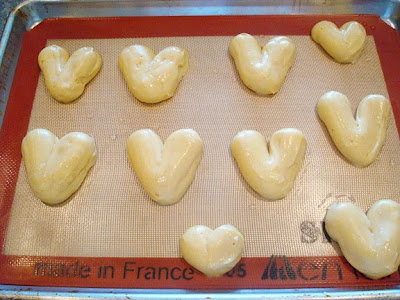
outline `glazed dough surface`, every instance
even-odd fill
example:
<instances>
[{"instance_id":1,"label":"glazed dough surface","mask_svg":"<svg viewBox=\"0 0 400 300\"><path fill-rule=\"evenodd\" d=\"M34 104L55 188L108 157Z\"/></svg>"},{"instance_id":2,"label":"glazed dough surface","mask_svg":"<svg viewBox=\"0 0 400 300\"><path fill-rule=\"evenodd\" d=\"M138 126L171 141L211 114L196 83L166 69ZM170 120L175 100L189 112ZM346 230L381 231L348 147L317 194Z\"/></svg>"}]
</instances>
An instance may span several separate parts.
<instances>
[{"instance_id":1,"label":"glazed dough surface","mask_svg":"<svg viewBox=\"0 0 400 300\"><path fill-rule=\"evenodd\" d=\"M329 21L321 21L314 26L311 33L312 39L317 43L332 57L339 63L354 63L360 56L364 48L366 40L366 32L363 26L359 23L355 21L348 22L339 28L333 23Z\"/></svg>"},{"instance_id":2,"label":"glazed dough surface","mask_svg":"<svg viewBox=\"0 0 400 300\"><path fill-rule=\"evenodd\" d=\"M243 82L248 88L261 95L265 95L274 94L278 92L285 80L287 74L295 59L295 46L292 40L287 37L281 36L275 37L269 40L262 48L254 37L246 33L242 33L233 38L230 43L229 50L234 61L240 77Z\"/></svg>"},{"instance_id":3,"label":"glazed dough surface","mask_svg":"<svg viewBox=\"0 0 400 300\"><path fill-rule=\"evenodd\" d=\"M382 95L368 95L359 104L356 115L356 119L354 119L348 98L344 95L335 91L331 91L322 96L317 105L317 110L319 116L326 126L334 143L343 156L356 166L361 167L365 167L371 164L377 157L385 141L386 134L391 107L390 101Z\"/></svg>"},{"instance_id":4,"label":"glazed dough surface","mask_svg":"<svg viewBox=\"0 0 400 300\"><path fill-rule=\"evenodd\" d=\"M52 45L43 49L38 56L38 62L43 74L47 88L52 97L58 101L67 103L77 99L84 91L86 84L94 78L100 70L102 63L101 56L91 47L84 47L77 50L70 57L68 52L63 48L56 45Z\"/></svg>"},{"instance_id":5,"label":"glazed dough surface","mask_svg":"<svg viewBox=\"0 0 400 300\"><path fill-rule=\"evenodd\" d=\"M296 129L286 128L275 132L271 138L269 149L265 138L259 132L251 130L240 131L234 138L231 147L233 155L246 182L258 193L263 197L270 200L277 200L286 196L292 189L297 175L302 165L306 150L306 139L302 132Z\"/></svg>"},{"instance_id":6,"label":"glazed dough surface","mask_svg":"<svg viewBox=\"0 0 400 300\"><path fill-rule=\"evenodd\" d=\"M183 258L191 265L203 273L208 277L218 277L230 271L241 259L244 249L244 240L243 236L238 229L231 225L225 224L213 230L206 226L200 225L194 226L186 230L180 239L180 251Z\"/></svg>"},{"instance_id":7,"label":"glazed dough surface","mask_svg":"<svg viewBox=\"0 0 400 300\"><path fill-rule=\"evenodd\" d=\"M169 205L178 202L183 196L195 177L196 171L202 157L203 145L202 141L198 134L192 129L183 129L173 132L166 140L164 144L158 135L149 129L142 129L131 134L127 142L127 151L129 160L142 186L150 197L152 199L159 204L164 205Z\"/></svg>"},{"instance_id":8,"label":"glazed dough surface","mask_svg":"<svg viewBox=\"0 0 400 300\"><path fill-rule=\"evenodd\" d=\"M45 129L34 129L27 134L23 140L22 145L22 153L30 187L37 198L46 203L52 205L60 203L66 200L79 188L86 176L88 171L95 164L97 152L94 139L90 136L84 133L78 132L72 132L59 139L52 133Z\"/></svg>"},{"instance_id":9,"label":"glazed dough surface","mask_svg":"<svg viewBox=\"0 0 400 300\"><path fill-rule=\"evenodd\" d=\"M180 81L187 71L189 58L187 51L178 47L169 47L162 50L156 56L150 48L140 45L133 45L124 49L120 54L118 60L119 67L132 94L140 101L147 103L157 103L168 99L173 96Z\"/></svg>"},{"instance_id":10,"label":"glazed dough surface","mask_svg":"<svg viewBox=\"0 0 400 300\"><path fill-rule=\"evenodd\" d=\"M338 243L345 257L351 265L366 276L372 279L378 279L389 275L398 270L400 262L400 204L391 200L380 200L373 204L366 215L360 208L349 202L332 204L328 209L325 218L325 227L330 237Z\"/></svg>"}]
</instances>

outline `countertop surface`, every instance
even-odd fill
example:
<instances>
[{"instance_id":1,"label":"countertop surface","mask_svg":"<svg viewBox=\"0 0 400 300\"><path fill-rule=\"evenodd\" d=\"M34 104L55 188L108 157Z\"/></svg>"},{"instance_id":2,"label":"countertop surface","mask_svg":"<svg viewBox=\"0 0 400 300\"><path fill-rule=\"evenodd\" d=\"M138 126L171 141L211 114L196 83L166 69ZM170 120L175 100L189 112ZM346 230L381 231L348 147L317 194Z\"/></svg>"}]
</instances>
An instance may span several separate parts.
<instances>
[{"instance_id":1,"label":"countertop surface","mask_svg":"<svg viewBox=\"0 0 400 300\"><path fill-rule=\"evenodd\" d=\"M12 10L18 5L24 1L25 0L2 0L4 1L0 1L0 34L2 35L8 17Z\"/></svg>"}]
</instances>

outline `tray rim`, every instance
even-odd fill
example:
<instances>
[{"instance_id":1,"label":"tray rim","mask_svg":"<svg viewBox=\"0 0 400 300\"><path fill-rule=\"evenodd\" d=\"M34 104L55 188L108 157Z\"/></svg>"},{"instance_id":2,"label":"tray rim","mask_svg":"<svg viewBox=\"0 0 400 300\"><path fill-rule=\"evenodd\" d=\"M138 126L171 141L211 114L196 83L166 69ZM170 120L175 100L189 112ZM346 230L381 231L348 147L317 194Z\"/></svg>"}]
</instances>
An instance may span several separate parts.
<instances>
[{"instance_id":1,"label":"tray rim","mask_svg":"<svg viewBox=\"0 0 400 300\"><path fill-rule=\"evenodd\" d=\"M186 290L144 290L109 289L65 288L33 287L6 285L0 285L0 296L8 298L17 297L24 297L30 298L34 296L49 297L60 299L66 297L72 297L80 299L93 298L118 298L122 296L143 299L178 298L203 298L207 295L209 297L219 299L232 299L244 297L253 299L264 298L304 298L320 299L328 297L344 299L342 297L359 298L367 296L374 300L383 297L393 299L399 298L400 294L400 289L382 290L378 288L374 290L356 289L301 289L257 290L245 289L227 293L222 290L214 290L190 291L194 293L188 294ZM13 26L21 11L24 8L30 3L53 3L56 1L42 1L32 0L20 4L12 13L7 22L0 45L0 65L2 65ZM26 27L26 32L38 24L38 19L32 18L27 20L26 25L30 22L34 21L30 26ZM105 0L84 0L81 2L94 3L105 3L111 1ZM66 3L71 1L57 1L59 2Z\"/></svg>"}]
</instances>

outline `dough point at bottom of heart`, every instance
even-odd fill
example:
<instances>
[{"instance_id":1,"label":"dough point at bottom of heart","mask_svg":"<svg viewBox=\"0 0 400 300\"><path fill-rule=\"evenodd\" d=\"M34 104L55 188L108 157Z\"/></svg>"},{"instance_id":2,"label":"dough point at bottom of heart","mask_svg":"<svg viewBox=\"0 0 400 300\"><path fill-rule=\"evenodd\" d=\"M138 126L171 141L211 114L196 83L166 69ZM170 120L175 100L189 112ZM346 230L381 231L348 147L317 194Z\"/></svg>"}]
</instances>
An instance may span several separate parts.
<instances>
[{"instance_id":1,"label":"dough point at bottom of heart","mask_svg":"<svg viewBox=\"0 0 400 300\"><path fill-rule=\"evenodd\" d=\"M194 226L187 229L180 239L180 249L182 257L191 265L203 273L208 277L217 277L231 271L240 260L242 256L244 248L244 238L237 228L229 224L225 224L213 230L206 226L200 225Z\"/></svg>"},{"instance_id":2,"label":"dough point at bottom of heart","mask_svg":"<svg viewBox=\"0 0 400 300\"><path fill-rule=\"evenodd\" d=\"M391 200L380 200L373 204L366 214L358 207L352 203L348 202L342 203L334 203L329 206L325 218L325 227L327 232L332 239L338 243L343 254L349 263L356 269L369 278L376 279L382 278L391 274L398 270L400 262L400 204Z\"/></svg>"}]
</instances>

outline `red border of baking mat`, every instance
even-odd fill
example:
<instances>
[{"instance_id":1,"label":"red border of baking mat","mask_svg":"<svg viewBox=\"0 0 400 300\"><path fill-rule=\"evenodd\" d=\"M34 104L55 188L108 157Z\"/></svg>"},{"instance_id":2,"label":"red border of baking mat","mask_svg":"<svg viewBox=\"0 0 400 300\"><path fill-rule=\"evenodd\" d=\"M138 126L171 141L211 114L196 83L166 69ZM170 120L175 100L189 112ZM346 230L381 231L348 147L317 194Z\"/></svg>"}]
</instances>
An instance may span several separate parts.
<instances>
[{"instance_id":1,"label":"red border of baking mat","mask_svg":"<svg viewBox=\"0 0 400 300\"><path fill-rule=\"evenodd\" d=\"M202 36L235 35L244 31L254 35L309 35L314 24L325 19L331 20L340 26L347 21L356 20L363 24L368 34L374 36L398 128L400 124L400 41L397 32L388 26L378 16L358 15L346 16L227 16L85 18L81 19L67 18L46 20L25 34L19 59L0 135L0 208L1 214L0 245L3 246L21 160L20 148L21 142L27 131L33 101L40 71L37 62L38 53L45 45L47 39L123 38L133 37ZM353 269L343 257L287 257L283 255L258 258L243 258L232 271L219 278L210 279L193 269L182 258L159 258L57 257L7 256L0 254L0 283L5 284L79 287L142 288L229 289L256 288L290 288L392 286L400 284L400 273L397 272L381 280L369 280Z\"/></svg>"}]
</instances>

